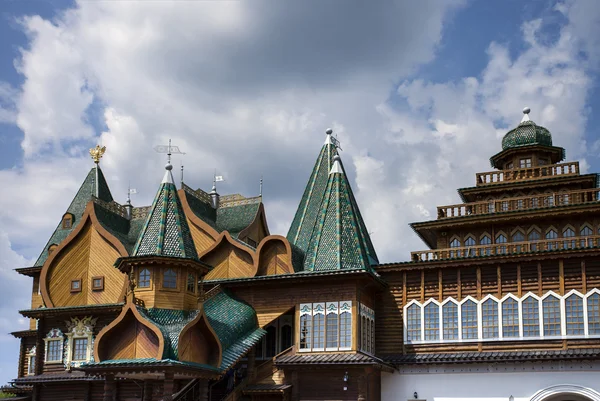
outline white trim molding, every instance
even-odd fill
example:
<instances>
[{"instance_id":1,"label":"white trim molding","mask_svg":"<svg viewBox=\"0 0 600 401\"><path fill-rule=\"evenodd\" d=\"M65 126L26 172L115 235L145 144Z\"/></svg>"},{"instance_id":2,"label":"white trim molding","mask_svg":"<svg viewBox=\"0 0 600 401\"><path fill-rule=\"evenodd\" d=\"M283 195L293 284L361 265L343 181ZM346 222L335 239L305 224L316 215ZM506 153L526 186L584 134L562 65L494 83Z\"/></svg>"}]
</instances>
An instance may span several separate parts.
<instances>
[{"instance_id":1,"label":"white trim molding","mask_svg":"<svg viewBox=\"0 0 600 401\"><path fill-rule=\"evenodd\" d=\"M600 401L600 393L592 389L585 387L577 385L565 384L555 385L539 391L532 397L530 401L543 401L550 400L552 397L560 395L577 395L585 397L593 401Z\"/></svg>"}]
</instances>

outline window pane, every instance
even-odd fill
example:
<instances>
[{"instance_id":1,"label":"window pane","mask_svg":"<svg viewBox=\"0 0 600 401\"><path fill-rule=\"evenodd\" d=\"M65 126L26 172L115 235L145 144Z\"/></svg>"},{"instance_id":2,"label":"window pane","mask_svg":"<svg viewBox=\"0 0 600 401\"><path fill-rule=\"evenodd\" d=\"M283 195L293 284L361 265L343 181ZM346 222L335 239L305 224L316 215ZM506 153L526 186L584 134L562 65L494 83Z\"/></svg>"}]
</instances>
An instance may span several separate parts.
<instances>
[{"instance_id":1,"label":"window pane","mask_svg":"<svg viewBox=\"0 0 600 401\"><path fill-rule=\"evenodd\" d=\"M482 237L480 243L482 245L490 245L491 243L491 237L487 235L486 235ZM484 248L479 250L479 256L483 256L485 255L489 256L491 253L491 248Z\"/></svg>"},{"instance_id":2,"label":"window pane","mask_svg":"<svg viewBox=\"0 0 600 401\"><path fill-rule=\"evenodd\" d=\"M414 304L407 308L407 341L421 341L421 309L418 305Z\"/></svg>"},{"instance_id":3,"label":"window pane","mask_svg":"<svg viewBox=\"0 0 600 401\"><path fill-rule=\"evenodd\" d=\"M327 316L327 343L326 348L338 348L338 315L335 313L329 313Z\"/></svg>"},{"instance_id":4,"label":"window pane","mask_svg":"<svg viewBox=\"0 0 600 401\"><path fill-rule=\"evenodd\" d=\"M556 231L555 230L551 230L547 232L545 238L548 240L553 240L559 237ZM550 242L548 243L547 244L547 249L552 250L557 249L557 243L555 242Z\"/></svg>"},{"instance_id":5,"label":"window pane","mask_svg":"<svg viewBox=\"0 0 600 401\"><path fill-rule=\"evenodd\" d=\"M171 269L167 269L164 274L163 287L166 288L177 288L177 274Z\"/></svg>"},{"instance_id":6,"label":"window pane","mask_svg":"<svg viewBox=\"0 0 600 401\"><path fill-rule=\"evenodd\" d=\"M519 337L519 327L518 306L518 302L511 298L507 298L502 304L502 330L503 336L508 338L513 337Z\"/></svg>"},{"instance_id":7,"label":"window pane","mask_svg":"<svg viewBox=\"0 0 600 401\"><path fill-rule=\"evenodd\" d=\"M537 231L533 231L529 233L528 238L529 241L539 241L540 239L540 233ZM533 251L537 251L538 249L538 244L530 244L530 250Z\"/></svg>"},{"instance_id":8,"label":"window pane","mask_svg":"<svg viewBox=\"0 0 600 401\"><path fill-rule=\"evenodd\" d=\"M587 226L586 226L580 230L580 236L585 237L592 236L593 232L591 228ZM580 246L583 247L592 247L593 245L593 240L591 239L587 239L587 242L585 239L581 239L580 242Z\"/></svg>"},{"instance_id":9,"label":"window pane","mask_svg":"<svg viewBox=\"0 0 600 401\"><path fill-rule=\"evenodd\" d=\"M324 348L324 337L325 331L324 318L325 320L324 314L318 313L313 316L313 348Z\"/></svg>"},{"instance_id":10,"label":"window pane","mask_svg":"<svg viewBox=\"0 0 600 401\"><path fill-rule=\"evenodd\" d=\"M87 349L88 339L86 338L77 338L73 340L73 350L72 359L75 361L86 360L87 358Z\"/></svg>"},{"instance_id":11,"label":"window pane","mask_svg":"<svg viewBox=\"0 0 600 401\"><path fill-rule=\"evenodd\" d=\"M312 332L312 316L307 314L303 314L300 319L300 349L310 349L312 346L311 336Z\"/></svg>"},{"instance_id":12,"label":"window pane","mask_svg":"<svg viewBox=\"0 0 600 401\"><path fill-rule=\"evenodd\" d=\"M443 319L443 340L454 340L458 339L458 306L450 301L442 307Z\"/></svg>"},{"instance_id":13,"label":"window pane","mask_svg":"<svg viewBox=\"0 0 600 401\"><path fill-rule=\"evenodd\" d=\"M351 347L351 324L352 326L351 314L348 312L343 312L340 316L340 348L347 348Z\"/></svg>"},{"instance_id":14,"label":"window pane","mask_svg":"<svg viewBox=\"0 0 600 401\"><path fill-rule=\"evenodd\" d=\"M566 249L571 249L575 248L576 241L574 240L570 240L568 241L564 241L563 244L563 248ZM575 231L570 228L569 228L563 231L563 238L568 238L575 237Z\"/></svg>"},{"instance_id":15,"label":"window pane","mask_svg":"<svg viewBox=\"0 0 600 401\"><path fill-rule=\"evenodd\" d=\"M496 244L505 244L507 241L507 237L501 234L496 237ZM496 248L496 252L499 254L505 254L506 252L506 246L500 246Z\"/></svg>"},{"instance_id":16,"label":"window pane","mask_svg":"<svg viewBox=\"0 0 600 401\"><path fill-rule=\"evenodd\" d=\"M436 303L431 303L425 307L424 313L425 335L425 340L439 340L439 307Z\"/></svg>"},{"instance_id":17,"label":"window pane","mask_svg":"<svg viewBox=\"0 0 600 401\"><path fill-rule=\"evenodd\" d=\"M538 300L532 297L529 297L522 302L523 335L525 337L535 337L539 336L539 305Z\"/></svg>"},{"instance_id":18,"label":"window pane","mask_svg":"<svg viewBox=\"0 0 600 401\"><path fill-rule=\"evenodd\" d=\"M457 239L453 239L450 243L450 248L457 248L461 246L460 241ZM459 251L451 251L450 255L452 256L450 257L461 257L461 252Z\"/></svg>"},{"instance_id":19,"label":"window pane","mask_svg":"<svg viewBox=\"0 0 600 401\"><path fill-rule=\"evenodd\" d=\"M48 348L46 360L49 361L61 361L62 359L62 340L52 340L48 341Z\"/></svg>"},{"instance_id":20,"label":"window pane","mask_svg":"<svg viewBox=\"0 0 600 401\"><path fill-rule=\"evenodd\" d=\"M138 287L144 288L146 287L150 287L150 273L148 269L142 269L139 274Z\"/></svg>"},{"instance_id":21,"label":"window pane","mask_svg":"<svg viewBox=\"0 0 600 401\"><path fill-rule=\"evenodd\" d=\"M36 356L31 356L29 359L28 373L31 374L33 374L35 370L35 364Z\"/></svg>"},{"instance_id":22,"label":"window pane","mask_svg":"<svg viewBox=\"0 0 600 401\"><path fill-rule=\"evenodd\" d=\"M584 333L583 299L576 295L572 295L565 299L566 335L583 335Z\"/></svg>"},{"instance_id":23,"label":"window pane","mask_svg":"<svg viewBox=\"0 0 600 401\"><path fill-rule=\"evenodd\" d=\"M543 316L544 320L543 322L544 336L557 336L561 335L561 321L560 306L560 302L555 296L550 296L542 301L543 312Z\"/></svg>"},{"instance_id":24,"label":"window pane","mask_svg":"<svg viewBox=\"0 0 600 401\"><path fill-rule=\"evenodd\" d=\"M461 306L462 324L462 339L477 339L478 337L477 307L475 302L468 300Z\"/></svg>"},{"instance_id":25,"label":"window pane","mask_svg":"<svg viewBox=\"0 0 600 401\"><path fill-rule=\"evenodd\" d=\"M588 333L591 335L596 334L600 334L600 294L594 293L587 298L588 324Z\"/></svg>"},{"instance_id":26,"label":"window pane","mask_svg":"<svg viewBox=\"0 0 600 401\"><path fill-rule=\"evenodd\" d=\"M189 275L188 273L187 284L187 291L190 292L195 292L195 275L190 273Z\"/></svg>"},{"instance_id":27,"label":"window pane","mask_svg":"<svg viewBox=\"0 0 600 401\"><path fill-rule=\"evenodd\" d=\"M498 319L498 306L497 302L491 299L487 299L482 305L482 334L483 338L496 338L499 336Z\"/></svg>"}]
</instances>

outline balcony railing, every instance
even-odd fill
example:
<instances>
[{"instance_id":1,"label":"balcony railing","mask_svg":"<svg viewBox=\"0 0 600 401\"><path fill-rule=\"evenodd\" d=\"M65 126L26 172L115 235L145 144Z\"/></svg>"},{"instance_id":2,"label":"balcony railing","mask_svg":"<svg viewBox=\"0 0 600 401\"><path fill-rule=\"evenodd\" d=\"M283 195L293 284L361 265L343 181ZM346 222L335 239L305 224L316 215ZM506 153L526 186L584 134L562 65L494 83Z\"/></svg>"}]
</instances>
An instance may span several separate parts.
<instances>
[{"instance_id":1,"label":"balcony railing","mask_svg":"<svg viewBox=\"0 0 600 401\"><path fill-rule=\"evenodd\" d=\"M531 210L548 207L572 205L579 205L600 202L600 188L593 188L593 189L534 195L519 197L476 202L471 203L442 206L437 207L437 218L439 219L477 215L484 215L488 214Z\"/></svg>"},{"instance_id":2,"label":"balcony railing","mask_svg":"<svg viewBox=\"0 0 600 401\"><path fill-rule=\"evenodd\" d=\"M485 172L476 174L477 186L487 185L538 179L551 178L558 176L572 176L579 175L579 162L571 162L567 163L538 166L534 167L508 170Z\"/></svg>"},{"instance_id":3,"label":"balcony railing","mask_svg":"<svg viewBox=\"0 0 600 401\"><path fill-rule=\"evenodd\" d=\"M411 260L414 262L422 262L442 260L495 256L515 255L533 252L539 252L561 250L576 250L594 248L600 246L600 236L588 236L586 237L574 237L546 240L480 245L468 247L461 247L430 250L411 252Z\"/></svg>"}]
</instances>

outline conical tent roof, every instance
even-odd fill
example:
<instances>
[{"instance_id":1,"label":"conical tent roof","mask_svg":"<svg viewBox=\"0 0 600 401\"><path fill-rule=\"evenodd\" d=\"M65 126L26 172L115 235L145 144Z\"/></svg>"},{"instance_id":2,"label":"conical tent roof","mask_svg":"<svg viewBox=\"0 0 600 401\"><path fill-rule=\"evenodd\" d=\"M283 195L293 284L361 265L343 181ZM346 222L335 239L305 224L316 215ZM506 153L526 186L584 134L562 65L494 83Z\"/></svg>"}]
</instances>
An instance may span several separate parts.
<instances>
[{"instance_id":1,"label":"conical tent roof","mask_svg":"<svg viewBox=\"0 0 600 401\"><path fill-rule=\"evenodd\" d=\"M304 263L304 270L311 271L353 269L362 269L371 271L371 264L379 263L366 229L339 156L334 156L334 162L330 171L316 223L309 242Z\"/></svg>"},{"instance_id":2,"label":"conical tent roof","mask_svg":"<svg viewBox=\"0 0 600 401\"><path fill-rule=\"evenodd\" d=\"M75 228L82 216L88 203L94 196L106 202L112 202L113 198L108 185L102 171L98 164L90 170L68 208L66 212L74 216L72 224L69 228L63 228L62 221L59 224L48 241L34 265L35 266L42 266L48 257L48 247L53 244L60 244Z\"/></svg>"},{"instance_id":3,"label":"conical tent roof","mask_svg":"<svg viewBox=\"0 0 600 401\"><path fill-rule=\"evenodd\" d=\"M198 257L190 231L171 173L172 166L168 164L163 181L160 186L134 248L131 256L162 256L197 259Z\"/></svg>"},{"instance_id":4,"label":"conical tent roof","mask_svg":"<svg viewBox=\"0 0 600 401\"><path fill-rule=\"evenodd\" d=\"M318 215L327 185L328 175L333 163L332 159L338 153L331 137L331 131L328 129L326 139L315 164L295 215L287 235L287 239L301 251L306 252Z\"/></svg>"}]
</instances>

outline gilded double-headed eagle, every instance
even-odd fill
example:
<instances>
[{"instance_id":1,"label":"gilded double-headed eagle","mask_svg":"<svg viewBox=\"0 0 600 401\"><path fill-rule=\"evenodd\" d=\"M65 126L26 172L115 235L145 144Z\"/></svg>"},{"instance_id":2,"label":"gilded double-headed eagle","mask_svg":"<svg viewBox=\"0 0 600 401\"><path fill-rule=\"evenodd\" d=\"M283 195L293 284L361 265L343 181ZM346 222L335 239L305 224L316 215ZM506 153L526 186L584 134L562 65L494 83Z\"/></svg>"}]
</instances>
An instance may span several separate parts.
<instances>
[{"instance_id":1,"label":"gilded double-headed eagle","mask_svg":"<svg viewBox=\"0 0 600 401\"><path fill-rule=\"evenodd\" d=\"M90 148L89 152L93 160L97 165L105 152L106 148L105 146L100 147L98 144L95 148Z\"/></svg>"}]
</instances>

